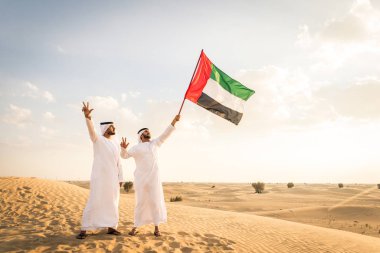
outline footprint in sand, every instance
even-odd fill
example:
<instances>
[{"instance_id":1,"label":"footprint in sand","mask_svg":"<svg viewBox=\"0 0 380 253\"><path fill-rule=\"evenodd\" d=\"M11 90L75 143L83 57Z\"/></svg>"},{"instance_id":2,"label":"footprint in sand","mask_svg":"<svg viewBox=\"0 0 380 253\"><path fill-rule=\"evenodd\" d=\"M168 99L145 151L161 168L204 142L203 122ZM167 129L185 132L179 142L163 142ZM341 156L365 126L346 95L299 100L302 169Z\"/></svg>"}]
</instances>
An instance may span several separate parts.
<instances>
[{"instance_id":1,"label":"footprint in sand","mask_svg":"<svg viewBox=\"0 0 380 253\"><path fill-rule=\"evenodd\" d=\"M182 253L190 253L194 250L192 248L186 247L182 247L181 250Z\"/></svg>"},{"instance_id":2,"label":"footprint in sand","mask_svg":"<svg viewBox=\"0 0 380 253\"><path fill-rule=\"evenodd\" d=\"M180 243L178 242L172 242L168 244L170 245L169 246L172 248L180 248Z\"/></svg>"},{"instance_id":3,"label":"footprint in sand","mask_svg":"<svg viewBox=\"0 0 380 253\"><path fill-rule=\"evenodd\" d=\"M170 241L175 241L175 238L171 236L170 236L166 238Z\"/></svg>"},{"instance_id":4,"label":"footprint in sand","mask_svg":"<svg viewBox=\"0 0 380 253\"><path fill-rule=\"evenodd\" d=\"M154 246L158 247L162 245L164 243L162 242L158 242L154 244L156 245Z\"/></svg>"}]
</instances>

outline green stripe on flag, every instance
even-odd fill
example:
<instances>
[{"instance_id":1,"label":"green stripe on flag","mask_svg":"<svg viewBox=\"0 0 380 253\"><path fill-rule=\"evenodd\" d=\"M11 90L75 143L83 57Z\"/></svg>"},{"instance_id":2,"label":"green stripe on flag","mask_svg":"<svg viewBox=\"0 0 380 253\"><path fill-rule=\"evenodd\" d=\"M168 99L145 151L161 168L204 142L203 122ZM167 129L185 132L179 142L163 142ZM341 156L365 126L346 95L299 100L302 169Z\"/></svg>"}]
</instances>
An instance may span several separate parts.
<instances>
[{"instance_id":1,"label":"green stripe on flag","mask_svg":"<svg viewBox=\"0 0 380 253\"><path fill-rule=\"evenodd\" d=\"M246 87L239 82L233 79L226 74L215 66L216 65L212 64L212 69L210 77L211 78L221 85L225 90L234 95L246 101L256 92Z\"/></svg>"}]
</instances>

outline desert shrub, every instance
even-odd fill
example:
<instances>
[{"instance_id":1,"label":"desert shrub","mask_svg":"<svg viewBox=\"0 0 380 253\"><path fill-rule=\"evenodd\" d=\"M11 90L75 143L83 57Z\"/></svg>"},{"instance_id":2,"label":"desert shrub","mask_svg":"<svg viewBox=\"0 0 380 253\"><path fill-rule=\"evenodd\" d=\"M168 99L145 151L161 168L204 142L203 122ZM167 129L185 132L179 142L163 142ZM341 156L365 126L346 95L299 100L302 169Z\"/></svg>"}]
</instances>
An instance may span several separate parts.
<instances>
[{"instance_id":1,"label":"desert shrub","mask_svg":"<svg viewBox=\"0 0 380 253\"><path fill-rule=\"evenodd\" d=\"M378 189L380 189L380 184L377 184Z\"/></svg>"},{"instance_id":2,"label":"desert shrub","mask_svg":"<svg viewBox=\"0 0 380 253\"><path fill-rule=\"evenodd\" d=\"M175 196L177 197L172 197L170 198L170 202L173 202L182 201L182 197L180 196Z\"/></svg>"},{"instance_id":3,"label":"desert shrub","mask_svg":"<svg viewBox=\"0 0 380 253\"><path fill-rule=\"evenodd\" d=\"M211 188L215 188L215 185L212 185Z\"/></svg>"},{"instance_id":4,"label":"desert shrub","mask_svg":"<svg viewBox=\"0 0 380 253\"><path fill-rule=\"evenodd\" d=\"M293 188L294 187L294 183L290 182L287 184L288 189L289 188Z\"/></svg>"},{"instance_id":5,"label":"desert shrub","mask_svg":"<svg viewBox=\"0 0 380 253\"><path fill-rule=\"evenodd\" d=\"M254 188L256 193L262 193L264 191L265 187L265 183L261 182L255 182L257 183L252 183L252 187Z\"/></svg>"},{"instance_id":6,"label":"desert shrub","mask_svg":"<svg viewBox=\"0 0 380 253\"><path fill-rule=\"evenodd\" d=\"M339 183L338 186L339 188L343 188L344 184L343 186L343 183Z\"/></svg>"},{"instance_id":7,"label":"desert shrub","mask_svg":"<svg viewBox=\"0 0 380 253\"><path fill-rule=\"evenodd\" d=\"M125 182L123 186L125 191L128 193L130 192L131 189L132 191L133 186L133 182L129 181L127 182Z\"/></svg>"}]
</instances>

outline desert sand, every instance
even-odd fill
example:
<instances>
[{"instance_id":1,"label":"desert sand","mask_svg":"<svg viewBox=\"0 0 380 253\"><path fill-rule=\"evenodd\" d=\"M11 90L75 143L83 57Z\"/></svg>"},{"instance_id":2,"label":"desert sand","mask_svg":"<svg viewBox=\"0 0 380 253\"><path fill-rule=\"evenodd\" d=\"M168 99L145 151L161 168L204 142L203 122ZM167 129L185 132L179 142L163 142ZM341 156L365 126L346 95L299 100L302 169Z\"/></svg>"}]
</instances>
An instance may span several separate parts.
<instances>
[{"instance_id":1,"label":"desert sand","mask_svg":"<svg viewBox=\"0 0 380 253\"><path fill-rule=\"evenodd\" d=\"M379 199L378 191L367 189L364 185L356 188L336 189L331 194L327 188L324 195L316 195L312 188L283 189L283 185L273 186L266 194L252 194L252 190L244 189L238 184L218 184L213 188L208 184L183 184L173 184L165 185L165 198L170 199L171 195L182 195L183 202L167 203L169 223L161 226L162 236L158 238L153 237L153 226L145 226L139 229L139 234L135 237L126 236L132 225L134 199L133 194L122 194L120 202L120 217L119 230L125 234L121 236L106 235L104 231L97 231L84 240L76 240L75 236L79 230L82 211L89 193L88 189L68 183L34 178L11 178L0 178L0 252L20 252L24 251L39 252L211 252L380 252L380 239L374 236L324 227L319 224L312 225L300 223L296 216L306 221L329 210L334 215L348 221L355 220L360 224L367 222L368 226L375 226L378 215ZM289 203L289 199L275 203L274 199L284 199L288 193L291 197L300 196ZM352 192L358 194L360 200L347 201L347 196L352 196ZM336 196L325 205L324 199L329 199L332 195Z\"/></svg>"},{"instance_id":2,"label":"desert sand","mask_svg":"<svg viewBox=\"0 0 380 253\"><path fill-rule=\"evenodd\" d=\"M295 184L295 187L288 189L286 184L266 184L264 193L260 194L255 194L253 189L250 184L222 184L172 183L164 185L165 195L169 198L178 195L182 196L183 200L180 204L190 206L211 208L221 210L255 214L263 216L276 218L324 227L333 228L368 235L380 238L380 191L376 185L352 184L348 184L339 189L337 184Z\"/></svg>"}]
</instances>

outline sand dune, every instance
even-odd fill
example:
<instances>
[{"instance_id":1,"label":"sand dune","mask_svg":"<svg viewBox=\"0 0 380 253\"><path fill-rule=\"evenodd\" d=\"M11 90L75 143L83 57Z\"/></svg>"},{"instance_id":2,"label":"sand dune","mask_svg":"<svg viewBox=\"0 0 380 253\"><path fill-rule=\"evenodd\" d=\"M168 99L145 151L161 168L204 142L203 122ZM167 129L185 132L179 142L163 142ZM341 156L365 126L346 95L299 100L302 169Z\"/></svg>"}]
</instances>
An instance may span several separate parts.
<instances>
[{"instance_id":1,"label":"sand dune","mask_svg":"<svg viewBox=\"0 0 380 253\"><path fill-rule=\"evenodd\" d=\"M221 183L217 184L195 183L166 183L164 186L165 195L169 196L182 195L183 201L179 204L192 206L211 208L220 210L240 212L265 216L288 220L318 226L343 230L372 236L380 238L380 191L375 185L347 185L343 188L338 188L336 184L296 184L295 188L288 189L286 184L267 184L264 194L254 194L253 188L248 184Z\"/></svg>"},{"instance_id":2,"label":"sand dune","mask_svg":"<svg viewBox=\"0 0 380 253\"><path fill-rule=\"evenodd\" d=\"M75 236L79 229L81 216L88 194L88 190L68 183L30 178L0 178L0 207L1 213L0 222L0 252L7 252L13 251L48 252L54 251L65 252L77 251L94 252L246 252L376 252L380 252L380 239L360 234L314 226L277 219L249 214L186 206L176 203L167 203L169 222L161 227L163 237L156 239L152 234L152 226L146 226L140 229L140 233L136 237L107 235L102 231L96 232L85 240L76 240ZM133 195L122 195L120 205L120 222L119 229L125 233L131 228L134 202Z\"/></svg>"}]
</instances>

